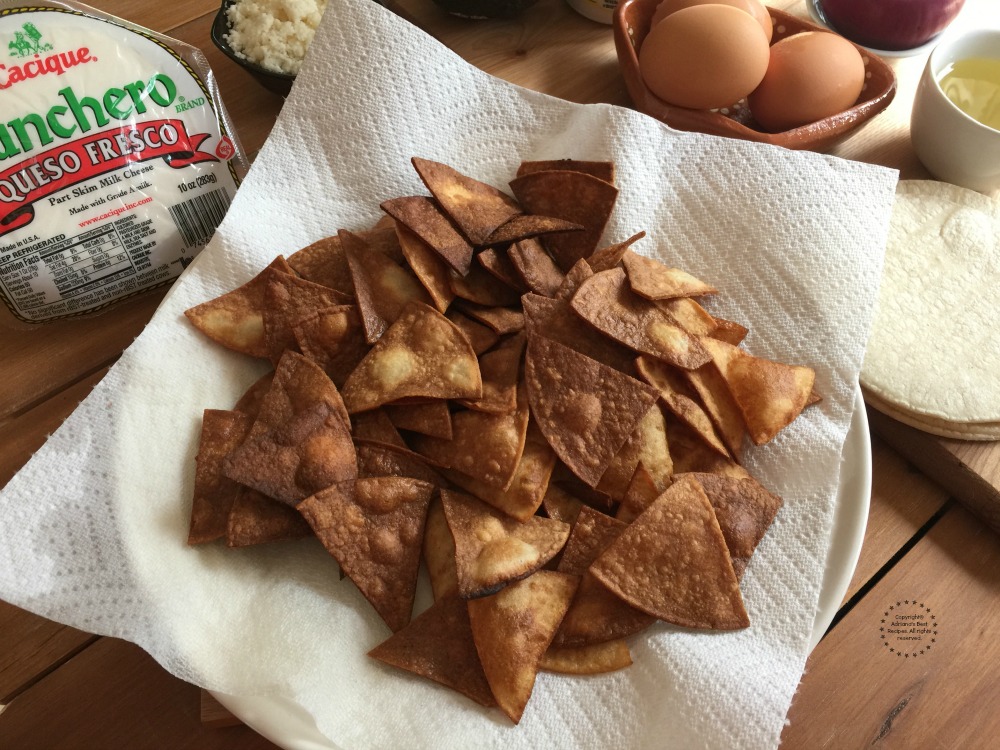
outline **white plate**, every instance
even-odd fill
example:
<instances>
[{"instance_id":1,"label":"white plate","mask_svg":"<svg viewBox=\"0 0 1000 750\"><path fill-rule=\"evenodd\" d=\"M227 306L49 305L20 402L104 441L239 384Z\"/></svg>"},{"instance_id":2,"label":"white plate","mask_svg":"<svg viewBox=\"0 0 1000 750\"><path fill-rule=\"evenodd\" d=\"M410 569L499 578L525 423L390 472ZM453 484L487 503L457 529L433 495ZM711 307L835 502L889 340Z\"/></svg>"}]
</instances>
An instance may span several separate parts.
<instances>
[{"instance_id":1,"label":"white plate","mask_svg":"<svg viewBox=\"0 0 1000 750\"><path fill-rule=\"evenodd\" d=\"M820 641L838 610L853 576L861 548L867 521L871 489L872 474L871 447L867 416L861 391L858 387L855 400L855 409L841 459L840 482L829 551L810 643L810 651ZM287 750L342 750L319 732L312 717L302 708L290 700L281 698L246 697L212 693L218 701L247 725L272 742Z\"/></svg>"}]
</instances>

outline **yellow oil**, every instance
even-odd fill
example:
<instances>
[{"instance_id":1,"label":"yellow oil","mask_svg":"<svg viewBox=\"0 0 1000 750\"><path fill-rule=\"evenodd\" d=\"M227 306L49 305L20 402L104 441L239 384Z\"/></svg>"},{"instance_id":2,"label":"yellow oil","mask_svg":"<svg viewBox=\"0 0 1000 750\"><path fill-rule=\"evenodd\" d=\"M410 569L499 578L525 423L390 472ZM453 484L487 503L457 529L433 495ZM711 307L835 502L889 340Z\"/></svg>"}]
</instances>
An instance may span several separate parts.
<instances>
[{"instance_id":1,"label":"yellow oil","mask_svg":"<svg viewBox=\"0 0 1000 750\"><path fill-rule=\"evenodd\" d=\"M951 64L938 79L938 83L948 98L964 112L981 123L996 130L1000 130L1000 59L972 57L959 60Z\"/></svg>"}]
</instances>

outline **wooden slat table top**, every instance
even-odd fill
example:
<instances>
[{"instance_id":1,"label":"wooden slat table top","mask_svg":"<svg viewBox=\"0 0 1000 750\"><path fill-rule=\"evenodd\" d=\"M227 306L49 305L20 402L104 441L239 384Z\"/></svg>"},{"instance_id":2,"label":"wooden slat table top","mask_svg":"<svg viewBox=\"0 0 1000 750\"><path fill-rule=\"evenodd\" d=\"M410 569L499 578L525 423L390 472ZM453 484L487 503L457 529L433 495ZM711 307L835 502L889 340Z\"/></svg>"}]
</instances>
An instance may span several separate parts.
<instances>
[{"instance_id":1,"label":"wooden slat table top","mask_svg":"<svg viewBox=\"0 0 1000 750\"><path fill-rule=\"evenodd\" d=\"M873 441L874 488L865 542L841 617L810 659L792 709L781 747L986 747L1000 728L994 707L1000 688L989 666L1000 658L991 618L1000 585L1000 539L876 437ZM223 728L228 717L194 688L171 676L134 645L77 631L0 602L0 747L27 748L156 747L187 748L274 747L243 726ZM145 324L162 295L161 291L97 319L68 321L32 331L0 330L0 486L4 485L88 392ZM578 102L629 103L617 68L609 28L580 17L559 0L543 0L514 22L474 22L446 16L428 0L394 0L398 10L479 68L530 88ZM207 54L245 150L252 155L261 147L283 103L212 47L208 34L219 0L92 0L95 6L198 46ZM887 112L833 152L838 155L900 168L903 177L927 177L911 150L906 132L909 103L922 61L904 58L893 63L900 80L899 95ZM935 650L913 660L884 653L878 630L888 605L916 598L941 616L941 638ZM803 0L784 0L769 5L805 15ZM991 0L967 0L970 8Z\"/></svg>"}]
</instances>

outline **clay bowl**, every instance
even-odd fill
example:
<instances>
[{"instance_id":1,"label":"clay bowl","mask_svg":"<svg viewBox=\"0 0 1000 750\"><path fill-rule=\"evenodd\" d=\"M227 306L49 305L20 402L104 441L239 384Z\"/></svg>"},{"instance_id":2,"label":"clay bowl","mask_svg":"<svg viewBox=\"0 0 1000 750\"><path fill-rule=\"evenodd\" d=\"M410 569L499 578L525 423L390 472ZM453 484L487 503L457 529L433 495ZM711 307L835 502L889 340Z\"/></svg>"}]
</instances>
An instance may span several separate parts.
<instances>
[{"instance_id":1,"label":"clay bowl","mask_svg":"<svg viewBox=\"0 0 1000 750\"><path fill-rule=\"evenodd\" d=\"M287 96L295 79L294 75L272 71L251 61L239 56L226 40L230 27L226 12L229 7L234 4L235 0L223 0L220 9L215 17L210 34L213 43L228 57L238 65L246 70L262 85L269 90L281 96Z\"/></svg>"},{"instance_id":2,"label":"clay bowl","mask_svg":"<svg viewBox=\"0 0 1000 750\"><path fill-rule=\"evenodd\" d=\"M651 18L660 0L622 0L617 8L614 19L614 34L619 66L635 108L678 130L693 131L760 142L795 149L826 151L845 138L887 107L896 94L896 80L892 69L880 58L859 46L866 69L866 82L858 101L851 108L830 117L786 131L771 133L763 131L753 119L744 101L716 110L695 110L671 105L656 97L645 85L640 74L637 52L649 30ZM785 37L804 31L827 31L823 27L775 9L768 8L774 25L772 44Z\"/></svg>"}]
</instances>

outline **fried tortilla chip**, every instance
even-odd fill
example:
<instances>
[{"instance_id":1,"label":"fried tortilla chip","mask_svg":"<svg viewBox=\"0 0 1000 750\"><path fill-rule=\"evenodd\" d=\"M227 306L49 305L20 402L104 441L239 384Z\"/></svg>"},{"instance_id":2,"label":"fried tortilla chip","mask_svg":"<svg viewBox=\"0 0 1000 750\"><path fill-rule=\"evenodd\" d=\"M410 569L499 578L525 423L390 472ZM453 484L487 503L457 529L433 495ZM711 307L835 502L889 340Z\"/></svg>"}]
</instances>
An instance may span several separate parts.
<instances>
[{"instance_id":1,"label":"fried tortilla chip","mask_svg":"<svg viewBox=\"0 0 1000 750\"><path fill-rule=\"evenodd\" d=\"M250 488L241 487L232 506L228 521L226 535L227 545L234 548L301 538L314 535L311 528L294 507L277 502Z\"/></svg>"},{"instance_id":2,"label":"fried tortilla chip","mask_svg":"<svg viewBox=\"0 0 1000 750\"><path fill-rule=\"evenodd\" d=\"M630 372L635 355L632 350L605 336L583 321L570 307L566 300L552 299L533 294L527 294L522 297L525 319L525 326L530 340L531 336L543 336L566 346L619 371Z\"/></svg>"},{"instance_id":3,"label":"fried tortilla chip","mask_svg":"<svg viewBox=\"0 0 1000 750\"><path fill-rule=\"evenodd\" d=\"M730 453L716 432L713 421L700 403L698 394L694 389L683 371L678 370L657 359L643 355L638 358L635 364L641 378L659 390L661 400L673 414L687 425L712 448L728 458ZM741 439L742 427L739 433Z\"/></svg>"},{"instance_id":4,"label":"fried tortilla chip","mask_svg":"<svg viewBox=\"0 0 1000 750\"><path fill-rule=\"evenodd\" d=\"M398 447L404 449L409 449L397 428L390 418L385 408L381 408L355 415L353 419L353 430L352 435L355 441Z\"/></svg>"},{"instance_id":5,"label":"fried tortilla chip","mask_svg":"<svg viewBox=\"0 0 1000 750\"><path fill-rule=\"evenodd\" d=\"M743 417L752 441L757 445L766 443L798 416L809 401L816 373L809 367L784 364L756 357L739 348L716 339L706 338L705 344Z\"/></svg>"},{"instance_id":6,"label":"fried tortilla chip","mask_svg":"<svg viewBox=\"0 0 1000 750\"><path fill-rule=\"evenodd\" d=\"M273 370L263 375L248 388L233 407L233 411L237 411L245 413L255 419L258 415L264 399L272 384L275 374Z\"/></svg>"},{"instance_id":7,"label":"fried tortilla chip","mask_svg":"<svg viewBox=\"0 0 1000 750\"><path fill-rule=\"evenodd\" d=\"M701 486L694 478L686 477L677 480L613 541L589 568L589 572L613 593L634 607L667 622L685 627L721 629L726 630L748 627L749 622L728 550L713 508Z\"/></svg>"},{"instance_id":8,"label":"fried tortilla chip","mask_svg":"<svg viewBox=\"0 0 1000 750\"><path fill-rule=\"evenodd\" d=\"M498 414L470 410L452 413L453 439L444 440L423 435L414 435L412 442L415 451L440 466L456 470L499 490L507 490L511 485L524 449L529 413L526 395L523 388L519 386L516 410Z\"/></svg>"},{"instance_id":9,"label":"fried tortilla chip","mask_svg":"<svg viewBox=\"0 0 1000 750\"><path fill-rule=\"evenodd\" d=\"M456 471L445 471L446 475L452 482L471 494L510 516L521 521L526 521L533 516L545 497L556 459L554 453L534 424L529 422L524 449L509 487L505 491Z\"/></svg>"},{"instance_id":10,"label":"fried tortilla chip","mask_svg":"<svg viewBox=\"0 0 1000 750\"><path fill-rule=\"evenodd\" d=\"M580 231L584 229L583 225L562 219L532 214L515 216L499 227L487 238L484 244L489 245L502 245L516 242L527 239L559 232Z\"/></svg>"},{"instance_id":11,"label":"fried tortilla chip","mask_svg":"<svg viewBox=\"0 0 1000 750\"><path fill-rule=\"evenodd\" d=\"M548 517L568 524L572 526L576 521L584 505L583 502L559 486L550 482L543 498L543 506Z\"/></svg>"},{"instance_id":12,"label":"fried tortilla chip","mask_svg":"<svg viewBox=\"0 0 1000 750\"><path fill-rule=\"evenodd\" d=\"M577 586L577 577L550 571L540 571L526 579L510 585L495 595L468 602L469 616L476 648L488 682L498 705L515 723L519 722L532 691L539 665L566 610Z\"/></svg>"},{"instance_id":13,"label":"fried tortilla chip","mask_svg":"<svg viewBox=\"0 0 1000 750\"><path fill-rule=\"evenodd\" d=\"M239 489L237 484L222 474L222 464L225 457L243 442L253 422L253 417L243 412L206 409L204 413L196 462L196 467L188 544L201 544L225 537L230 513Z\"/></svg>"},{"instance_id":14,"label":"fried tortilla chip","mask_svg":"<svg viewBox=\"0 0 1000 750\"><path fill-rule=\"evenodd\" d=\"M413 156L412 162L421 179L445 212L473 245L488 244L487 239L493 231L522 211L512 198L494 187L466 176L449 166Z\"/></svg>"},{"instance_id":15,"label":"fried tortilla chip","mask_svg":"<svg viewBox=\"0 0 1000 750\"><path fill-rule=\"evenodd\" d=\"M561 300L570 300L583 283L594 275L594 272L586 260L581 260L575 263L566 274L562 282L556 291L554 297Z\"/></svg>"},{"instance_id":16,"label":"fried tortilla chip","mask_svg":"<svg viewBox=\"0 0 1000 750\"><path fill-rule=\"evenodd\" d=\"M349 301L349 297L325 286L299 278L290 274L274 272L270 277L265 288L264 307L262 313L266 344L272 363L276 364L286 350L298 348L292 327L298 321L313 314L315 310L343 304Z\"/></svg>"},{"instance_id":17,"label":"fried tortilla chip","mask_svg":"<svg viewBox=\"0 0 1000 750\"><path fill-rule=\"evenodd\" d=\"M184 314L199 331L226 348L255 357L268 357L269 353L265 339L263 317L265 289L272 274L278 272L295 273L282 256L278 256L267 268L245 284L232 291L188 309Z\"/></svg>"},{"instance_id":18,"label":"fried tortilla chip","mask_svg":"<svg viewBox=\"0 0 1000 750\"><path fill-rule=\"evenodd\" d=\"M716 326L710 335L715 338L730 344L737 347L744 339L749 332L749 329L742 325L733 321L717 317L714 318Z\"/></svg>"},{"instance_id":19,"label":"fried tortilla chip","mask_svg":"<svg viewBox=\"0 0 1000 750\"><path fill-rule=\"evenodd\" d=\"M669 485L672 472L672 461L668 447L665 420L658 404L654 403L640 421L636 429L616 456L600 479L596 489L619 501L623 499L637 467L640 462L653 469L648 472L661 490Z\"/></svg>"},{"instance_id":20,"label":"fried tortilla chip","mask_svg":"<svg viewBox=\"0 0 1000 750\"><path fill-rule=\"evenodd\" d=\"M371 344L375 343L389 326L399 317L406 305L412 301L431 303L431 297L413 275L381 253L371 251L361 238L344 230L340 230L340 237L347 258L358 306L367 340Z\"/></svg>"},{"instance_id":21,"label":"fried tortilla chip","mask_svg":"<svg viewBox=\"0 0 1000 750\"><path fill-rule=\"evenodd\" d=\"M617 266L628 252L631 246L647 235L643 230L622 241L599 249L586 259L589 267L595 273L611 269Z\"/></svg>"},{"instance_id":22,"label":"fried tortilla chip","mask_svg":"<svg viewBox=\"0 0 1000 750\"><path fill-rule=\"evenodd\" d=\"M522 330L525 325L524 312L506 307L494 307L478 305L470 302L463 302L460 307L468 316L490 328L498 335L502 336Z\"/></svg>"},{"instance_id":23,"label":"fried tortilla chip","mask_svg":"<svg viewBox=\"0 0 1000 750\"><path fill-rule=\"evenodd\" d=\"M415 233L400 222L396 222L396 232L404 256L411 269L428 293L438 311L444 313L455 296L451 288L449 267L437 252Z\"/></svg>"},{"instance_id":24,"label":"fried tortilla chip","mask_svg":"<svg viewBox=\"0 0 1000 750\"><path fill-rule=\"evenodd\" d=\"M526 290L515 268L509 259L506 250L502 248L488 247L476 255L476 259L483 268L496 279L507 286L520 292Z\"/></svg>"},{"instance_id":25,"label":"fried tortilla chip","mask_svg":"<svg viewBox=\"0 0 1000 750\"><path fill-rule=\"evenodd\" d=\"M453 272L449 278L449 284L456 297L487 307L502 307L516 304L520 294L519 290L504 283L497 283L499 278L479 265L474 265L464 276Z\"/></svg>"},{"instance_id":26,"label":"fried tortilla chip","mask_svg":"<svg viewBox=\"0 0 1000 750\"><path fill-rule=\"evenodd\" d=\"M495 349L480 356L479 363L483 386L482 398L476 400L464 399L459 402L470 409L500 414L509 412L517 408L517 391L522 357L526 342L526 336L522 333L517 333Z\"/></svg>"},{"instance_id":27,"label":"fried tortilla chip","mask_svg":"<svg viewBox=\"0 0 1000 750\"><path fill-rule=\"evenodd\" d=\"M447 483L442 476L428 466L423 458L407 449L388 445L356 441L355 449L357 454L359 477L409 477L433 484L439 487L445 486Z\"/></svg>"},{"instance_id":28,"label":"fried tortilla chip","mask_svg":"<svg viewBox=\"0 0 1000 750\"><path fill-rule=\"evenodd\" d=\"M511 582L525 577L539 569L562 549L570 532L569 526L557 520L535 516L522 523L465 493L442 490L441 497L445 513L455 546L457 576L460 595L464 598L482 597L494 593Z\"/></svg>"},{"instance_id":29,"label":"fried tortilla chip","mask_svg":"<svg viewBox=\"0 0 1000 750\"><path fill-rule=\"evenodd\" d=\"M671 415L667 422L668 443L673 461L675 476L682 473L702 472L742 478L749 476L748 472L732 458L707 445L689 426Z\"/></svg>"},{"instance_id":30,"label":"fried tortilla chip","mask_svg":"<svg viewBox=\"0 0 1000 750\"><path fill-rule=\"evenodd\" d=\"M601 674L619 670L629 666L633 663L629 649L624 640L619 639L580 647L560 647L551 645L543 656L539 666L540 670L562 674L583 675Z\"/></svg>"},{"instance_id":31,"label":"fried tortilla chip","mask_svg":"<svg viewBox=\"0 0 1000 750\"><path fill-rule=\"evenodd\" d=\"M257 437L249 439L229 453L221 464L225 476L283 503L295 505L313 493L332 484L352 480L357 477L357 460L351 435L340 414L325 402L320 401L296 413L287 421Z\"/></svg>"},{"instance_id":32,"label":"fried tortilla chip","mask_svg":"<svg viewBox=\"0 0 1000 750\"><path fill-rule=\"evenodd\" d=\"M713 334L718 325L713 317L696 301L690 298L679 297L671 299L657 301L655 305L669 313L682 328L693 335L700 336L708 336Z\"/></svg>"},{"instance_id":33,"label":"fried tortilla chip","mask_svg":"<svg viewBox=\"0 0 1000 750\"><path fill-rule=\"evenodd\" d=\"M533 293L552 298L562 284L565 276L545 250L540 242L534 239L527 239L515 243L508 248L508 257L524 287Z\"/></svg>"},{"instance_id":34,"label":"fried tortilla chip","mask_svg":"<svg viewBox=\"0 0 1000 750\"><path fill-rule=\"evenodd\" d=\"M499 336L491 329L473 320L455 308L450 308L445 316L457 326L468 340L477 356L488 350L498 342Z\"/></svg>"},{"instance_id":35,"label":"fried tortilla chip","mask_svg":"<svg viewBox=\"0 0 1000 750\"><path fill-rule=\"evenodd\" d=\"M661 494L661 490L654 482L652 477L640 461L616 513L615 518L627 524L632 522L638 516Z\"/></svg>"},{"instance_id":36,"label":"fried tortilla chip","mask_svg":"<svg viewBox=\"0 0 1000 750\"><path fill-rule=\"evenodd\" d=\"M337 484L320 491L299 504L298 509L326 548L391 629L396 633L410 621L414 597L426 516L434 485L410 478L396 477L378 477Z\"/></svg>"},{"instance_id":37,"label":"fried tortilla chip","mask_svg":"<svg viewBox=\"0 0 1000 750\"><path fill-rule=\"evenodd\" d=\"M518 201L529 213L563 219L583 226L584 230L547 236L544 242L559 266L567 271L578 261L591 255L597 246L613 211L619 191L611 184L586 173L554 170L534 172L515 178L509 185Z\"/></svg>"},{"instance_id":38,"label":"fried tortilla chip","mask_svg":"<svg viewBox=\"0 0 1000 750\"><path fill-rule=\"evenodd\" d=\"M482 384L476 356L467 338L453 323L431 307L417 302L411 302L393 325L389 327L344 384L342 394L349 413L365 411L406 397L447 398L479 398L482 394Z\"/></svg>"},{"instance_id":39,"label":"fried tortilla chip","mask_svg":"<svg viewBox=\"0 0 1000 750\"><path fill-rule=\"evenodd\" d=\"M350 431L350 419L342 399L335 385L320 367L300 354L288 351L279 362L270 387L262 401L259 413L248 437L253 439L288 422L294 415L313 408L318 401L324 403L341 418L346 428Z\"/></svg>"},{"instance_id":40,"label":"fried tortilla chip","mask_svg":"<svg viewBox=\"0 0 1000 750\"><path fill-rule=\"evenodd\" d=\"M386 405L385 410L394 427L448 440L452 439L453 431L450 412L446 401L435 401L427 404L399 405Z\"/></svg>"},{"instance_id":41,"label":"fried tortilla chip","mask_svg":"<svg viewBox=\"0 0 1000 750\"><path fill-rule=\"evenodd\" d=\"M738 461L742 457L744 439L747 433L747 427L741 412L718 368L712 361L694 370L684 370L683 374L699 396L701 404L711 420L730 455ZM698 434L707 439L707 434L698 428Z\"/></svg>"},{"instance_id":42,"label":"fried tortilla chip","mask_svg":"<svg viewBox=\"0 0 1000 750\"><path fill-rule=\"evenodd\" d=\"M347 295L353 295L353 285L351 281L346 259L339 237L335 235L323 238L297 251L288 257L288 265L304 279L329 287Z\"/></svg>"},{"instance_id":43,"label":"fried tortilla chip","mask_svg":"<svg viewBox=\"0 0 1000 750\"><path fill-rule=\"evenodd\" d=\"M588 568L598 557L626 528L625 524L585 505L581 510L568 540L558 567L559 572L582 576L580 586L553 640L554 645L580 647L624 637L641 631L653 623L655 618L630 606L610 592L590 575Z\"/></svg>"},{"instance_id":44,"label":"fried tortilla chip","mask_svg":"<svg viewBox=\"0 0 1000 750\"><path fill-rule=\"evenodd\" d=\"M686 332L670 314L656 305L633 294L626 283L624 270L616 268L595 275L581 284L570 303L573 310L602 333L639 352L648 354L685 369L693 369L709 361L711 356L697 337Z\"/></svg>"},{"instance_id":45,"label":"fried tortilla chip","mask_svg":"<svg viewBox=\"0 0 1000 750\"><path fill-rule=\"evenodd\" d=\"M615 184L615 166L613 162L607 161L589 161L567 159L528 161L522 162L517 171L516 176L518 177L535 172L546 171L569 171L586 173L611 184Z\"/></svg>"},{"instance_id":46,"label":"fried tortilla chip","mask_svg":"<svg viewBox=\"0 0 1000 750\"><path fill-rule=\"evenodd\" d=\"M390 665L426 678L457 691L483 706L493 707L496 703L487 680L473 639L466 602L454 595L439 600L402 629L368 652L369 656Z\"/></svg>"},{"instance_id":47,"label":"fried tortilla chip","mask_svg":"<svg viewBox=\"0 0 1000 750\"><path fill-rule=\"evenodd\" d=\"M434 600L438 602L447 597L458 595L458 584L454 540L446 518L440 496L435 496L431 501L426 521L423 543L423 558L429 574Z\"/></svg>"},{"instance_id":48,"label":"fried tortilla chip","mask_svg":"<svg viewBox=\"0 0 1000 750\"><path fill-rule=\"evenodd\" d=\"M467 274L471 266L473 247L455 228L433 199L422 196L414 196L393 199L383 202L380 207L388 214L411 230L433 249L450 267L460 274Z\"/></svg>"},{"instance_id":49,"label":"fried tortilla chip","mask_svg":"<svg viewBox=\"0 0 1000 750\"><path fill-rule=\"evenodd\" d=\"M628 277L629 286L637 294L649 300L660 300L673 298L698 296L718 293L717 289L680 269L670 267L656 260L627 251L622 258L623 265Z\"/></svg>"},{"instance_id":50,"label":"fried tortilla chip","mask_svg":"<svg viewBox=\"0 0 1000 750\"><path fill-rule=\"evenodd\" d=\"M553 341L540 336L529 338L525 369L525 375L531 412L545 437L561 460L581 479L594 488L615 456L635 430L639 422L656 400L658 394L654 388Z\"/></svg>"},{"instance_id":51,"label":"fried tortilla chip","mask_svg":"<svg viewBox=\"0 0 1000 750\"><path fill-rule=\"evenodd\" d=\"M741 578L757 546L773 522L783 503L780 497L769 492L755 479L751 477L740 479L712 474L699 473L691 475L698 481L712 505L731 556L736 579Z\"/></svg>"},{"instance_id":52,"label":"fried tortilla chip","mask_svg":"<svg viewBox=\"0 0 1000 750\"><path fill-rule=\"evenodd\" d=\"M353 305L337 305L318 309L292 325L292 333L300 351L309 359L318 364L338 387L342 387L347 378L370 349L357 307Z\"/></svg>"}]
</instances>

